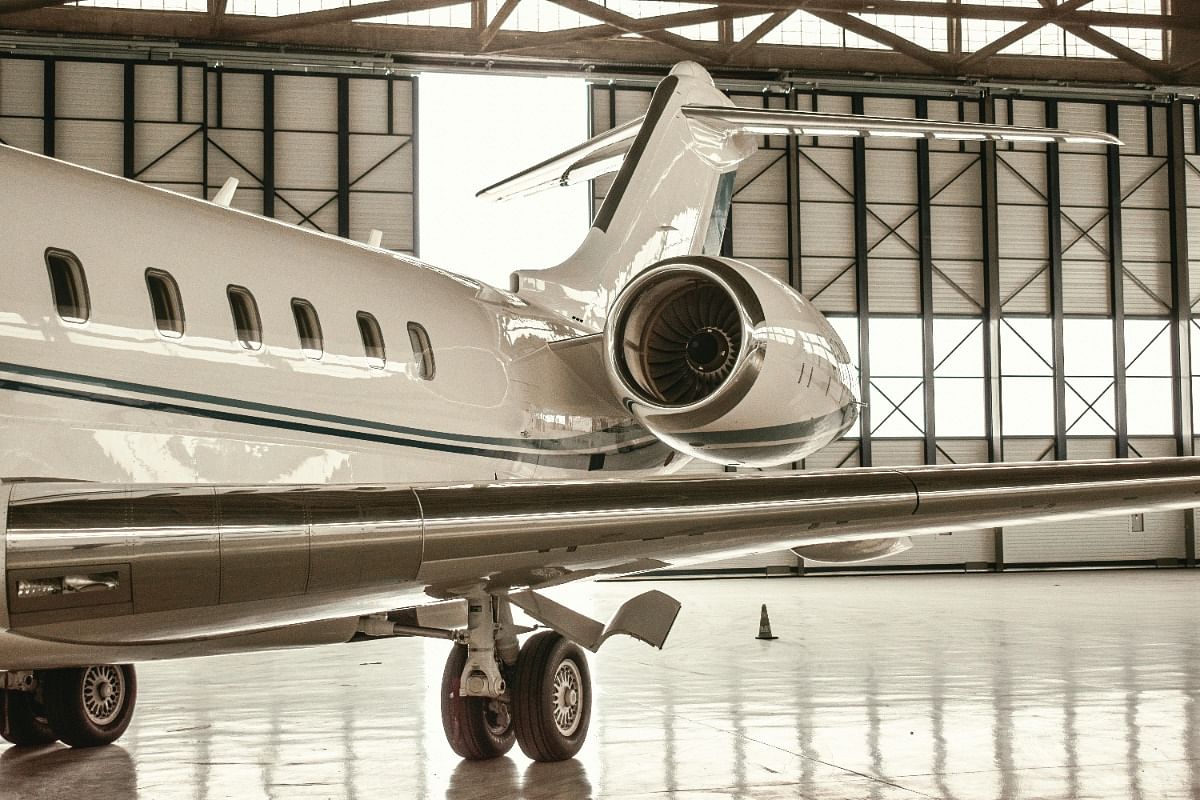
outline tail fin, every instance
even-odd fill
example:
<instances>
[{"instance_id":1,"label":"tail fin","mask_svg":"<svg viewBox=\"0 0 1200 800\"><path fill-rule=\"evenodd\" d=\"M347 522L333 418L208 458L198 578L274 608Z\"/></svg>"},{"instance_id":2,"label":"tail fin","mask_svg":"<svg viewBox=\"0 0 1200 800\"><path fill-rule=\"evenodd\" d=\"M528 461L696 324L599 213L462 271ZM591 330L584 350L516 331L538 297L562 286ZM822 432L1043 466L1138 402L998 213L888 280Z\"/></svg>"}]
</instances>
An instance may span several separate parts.
<instances>
[{"instance_id":1,"label":"tail fin","mask_svg":"<svg viewBox=\"0 0 1200 800\"><path fill-rule=\"evenodd\" d=\"M647 113L639 125L631 123L484 191L499 196L507 187L519 192L547 184L546 175L561 176L548 182L567 183L602 173L593 167L607 160L611 163L627 152L611 187L579 249L561 265L542 270L517 271L513 276L513 289L597 331L602 329L610 303L622 286L643 269L665 258L719 249L732 192L734 169L755 150L750 136L698 135L708 128L690 123L682 110L685 105L732 106L701 66L686 61L675 66L654 92Z\"/></svg>"},{"instance_id":2,"label":"tail fin","mask_svg":"<svg viewBox=\"0 0 1200 800\"><path fill-rule=\"evenodd\" d=\"M602 329L613 299L622 287L643 269L665 258L717 252L724 234L737 166L756 150L755 135L863 136L983 141L1055 142L1118 145L1121 141L1105 133L971 123L959 123L780 110L738 108L716 88L706 70L691 62L680 62L657 87L645 117L623 125L480 192L487 196L502 197L585 180L621 167L581 247L562 264L545 270L519 271L513 274L513 290L567 315L597 332Z\"/></svg>"}]
</instances>

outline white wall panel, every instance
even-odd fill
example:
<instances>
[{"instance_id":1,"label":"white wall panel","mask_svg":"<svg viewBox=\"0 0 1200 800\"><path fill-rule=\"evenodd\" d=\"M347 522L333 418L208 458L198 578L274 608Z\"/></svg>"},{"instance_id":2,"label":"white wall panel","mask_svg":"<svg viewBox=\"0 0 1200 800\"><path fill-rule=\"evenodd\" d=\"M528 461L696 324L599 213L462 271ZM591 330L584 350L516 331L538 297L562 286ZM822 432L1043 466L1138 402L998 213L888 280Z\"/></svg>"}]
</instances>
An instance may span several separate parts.
<instances>
[{"instance_id":1,"label":"white wall panel","mask_svg":"<svg viewBox=\"0 0 1200 800\"><path fill-rule=\"evenodd\" d=\"M43 142L44 126L41 119L8 118L0 117L0 140L6 144L35 152L43 152Z\"/></svg>"},{"instance_id":2,"label":"white wall panel","mask_svg":"<svg viewBox=\"0 0 1200 800\"><path fill-rule=\"evenodd\" d=\"M30 59L13 58L0 60L0 116L15 115L42 116L44 95L43 82L43 61Z\"/></svg>"},{"instance_id":3,"label":"white wall panel","mask_svg":"<svg viewBox=\"0 0 1200 800\"><path fill-rule=\"evenodd\" d=\"M119 122L72 121L59 119L56 125L56 148L55 153L58 158L112 174L121 175L123 168L123 125Z\"/></svg>"},{"instance_id":4,"label":"white wall panel","mask_svg":"<svg viewBox=\"0 0 1200 800\"><path fill-rule=\"evenodd\" d=\"M350 224L349 238L365 242L372 227L384 232L382 247L411 252L413 237L413 218L412 197L407 195L383 194L352 192L350 198Z\"/></svg>"},{"instance_id":5,"label":"white wall panel","mask_svg":"<svg viewBox=\"0 0 1200 800\"><path fill-rule=\"evenodd\" d=\"M124 66L120 64L62 61L56 63L55 82L56 114L60 117L91 119L120 120L123 116L123 86Z\"/></svg>"},{"instance_id":6,"label":"white wall panel","mask_svg":"<svg viewBox=\"0 0 1200 800\"><path fill-rule=\"evenodd\" d=\"M280 190L291 189L326 189L335 192L338 182L337 153L338 144L336 134L277 131L275 139L276 153L276 183Z\"/></svg>"},{"instance_id":7,"label":"white wall panel","mask_svg":"<svg viewBox=\"0 0 1200 800\"><path fill-rule=\"evenodd\" d=\"M350 179L352 191L415 191L411 140L405 136L376 136L355 134L350 137L349 152Z\"/></svg>"},{"instance_id":8,"label":"white wall panel","mask_svg":"<svg viewBox=\"0 0 1200 800\"><path fill-rule=\"evenodd\" d=\"M135 145L134 166L139 180L153 183L180 182L204 185L203 166L204 139L196 125L152 123L135 125Z\"/></svg>"},{"instance_id":9,"label":"white wall panel","mask_svg":"<svg viewBox=\"0 0 1200 800\"><path fill-rule=\"evenodd\" d=\"M337 119L338 99L336 78L326 77L279 75L275 77L275 125L278 130L313 131L336 132L338 127Z\"/></svg>"},{"instance_id":10,"label":"white wall panel","mask_svg":"<svg viewBox=\"0 0 1200 800\"><path fill-rule=\"evenodd\" d=\"M178 69L173 65L153 65L139 64L134 66L135 80L135 118L140 121L176 122L178 118L179 92Z\"/></svg>"}]
</instances>

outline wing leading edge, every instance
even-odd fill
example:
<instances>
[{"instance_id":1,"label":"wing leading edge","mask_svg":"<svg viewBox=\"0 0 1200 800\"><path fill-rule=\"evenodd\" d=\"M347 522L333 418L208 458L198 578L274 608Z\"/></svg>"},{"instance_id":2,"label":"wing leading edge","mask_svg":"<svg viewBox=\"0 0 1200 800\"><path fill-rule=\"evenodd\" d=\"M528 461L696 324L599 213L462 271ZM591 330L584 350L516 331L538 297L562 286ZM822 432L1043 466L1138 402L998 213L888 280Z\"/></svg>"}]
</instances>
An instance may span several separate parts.
<instances>
[{"instance_id":1,"label":"wing leading edge","mask_svg":"<svg viewBox=\"0 0 1200 800\"><path fill-rule=\"evenodd\" d=\"M125 487L30 483L7 486L6 591L0 617L13 632L65 642L149 643L235 634L392 608L421 596L450 597L480 585L491 591L547 585L582 576L674 565L790 547L1200 505L1200 458L862 469L717 477L428 486Z\"/></svg>"}]
</instances>

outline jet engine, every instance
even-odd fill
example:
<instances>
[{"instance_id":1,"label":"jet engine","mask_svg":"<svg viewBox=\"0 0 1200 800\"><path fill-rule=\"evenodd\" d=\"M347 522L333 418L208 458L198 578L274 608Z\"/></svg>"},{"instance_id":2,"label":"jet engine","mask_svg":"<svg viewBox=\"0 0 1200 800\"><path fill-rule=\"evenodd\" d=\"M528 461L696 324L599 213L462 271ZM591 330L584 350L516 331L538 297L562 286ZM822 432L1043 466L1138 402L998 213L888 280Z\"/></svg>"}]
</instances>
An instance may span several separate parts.
<instances>
[{"instance_id":1,"label":"jet engine","mask_svg":"<svg viewBox=\"0 0 1200 800\"><path fill-rule=\"evenodd\" d=\"M640 273L624 287L612 305L605 329L605 348L610 382L622 402L649 431L682 453L720 464L765 467L794 462L821 448L850 428L857 417L858 404L848 352L830 324L803 296L758 269L732 259L703 256L688 256L661 261Z\"/></svg>"}]
</instances>

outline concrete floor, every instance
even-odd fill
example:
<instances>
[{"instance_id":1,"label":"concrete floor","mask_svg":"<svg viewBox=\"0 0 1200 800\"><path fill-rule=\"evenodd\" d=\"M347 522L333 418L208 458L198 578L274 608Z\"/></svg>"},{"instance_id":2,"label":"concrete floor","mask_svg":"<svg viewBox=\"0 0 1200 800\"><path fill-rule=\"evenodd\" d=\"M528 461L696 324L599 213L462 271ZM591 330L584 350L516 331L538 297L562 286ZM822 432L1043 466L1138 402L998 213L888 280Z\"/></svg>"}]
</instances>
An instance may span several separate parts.
<instances>
[{"instance_id":1,"label":"concrete floor","mask_svg":"<svg viewBox=\"0 0 1200 800\"><path fill-rule=\"evenodd\" d=\"M460 762L443 740L436 695L446 644L411 640L143 665L138 715L119 744L97 750L0 748L0 797L7 798L489 798L931 798L1200 798L1200 572L1167 570L989 575L943 575L605 584L565 588L554 595L602 617L626 597L656 585L685 603L665 652L614 639L591 662L597 690L591 734L577 761L535 765L518 752L485 764ZM777 641L756 641L759 603L768 603Z\"/></svg>"}]
</instances>

